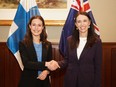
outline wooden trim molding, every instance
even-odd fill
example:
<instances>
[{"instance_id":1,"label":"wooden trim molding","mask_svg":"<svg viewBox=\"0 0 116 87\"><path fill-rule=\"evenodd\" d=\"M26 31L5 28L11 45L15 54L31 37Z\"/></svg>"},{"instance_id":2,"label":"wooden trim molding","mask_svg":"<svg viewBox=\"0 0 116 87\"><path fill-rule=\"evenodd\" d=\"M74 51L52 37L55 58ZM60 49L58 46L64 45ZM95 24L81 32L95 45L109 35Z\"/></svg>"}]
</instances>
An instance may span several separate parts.
<instances>
[{"instance_id":1,"label":"wooden trim molding","mask_svg":"<svg viewBox=\"0 0 116 87\"><path fill-rule=\"evenodd\" d=\"M65 20L45 20L46 27L47 26L63 26L65 22ZM0 26L11 26L12 22L12 20L0 20Z\"/></svg>"}]
</instances>

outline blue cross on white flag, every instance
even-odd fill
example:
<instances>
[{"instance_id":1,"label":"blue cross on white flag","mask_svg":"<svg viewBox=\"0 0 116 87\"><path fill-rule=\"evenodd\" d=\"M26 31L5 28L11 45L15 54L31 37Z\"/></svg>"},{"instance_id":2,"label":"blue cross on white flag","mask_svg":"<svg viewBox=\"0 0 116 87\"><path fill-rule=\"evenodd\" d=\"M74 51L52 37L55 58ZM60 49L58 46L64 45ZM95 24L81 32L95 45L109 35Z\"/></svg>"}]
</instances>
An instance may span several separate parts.
<instances>
[{"instance_id":1,"label":"blue cross on white flag","mask_svg":"<svg viewBox=\"0 0 116 87\"><path fill-rule=\"evenodd\" d=\"M23 69L23 65L20 57L19 50L19 41L23 40L24 36L26 32L26 27L29 20L32 16L36 15L40 15L37 4L36 4L35 0L20 0L20 2L17 9L16 14L13 21L9 31L9 33L7 41L7 45L10 50L13 54L18 62L21 69L22 71Z\"/></svg>"}]
</instances>

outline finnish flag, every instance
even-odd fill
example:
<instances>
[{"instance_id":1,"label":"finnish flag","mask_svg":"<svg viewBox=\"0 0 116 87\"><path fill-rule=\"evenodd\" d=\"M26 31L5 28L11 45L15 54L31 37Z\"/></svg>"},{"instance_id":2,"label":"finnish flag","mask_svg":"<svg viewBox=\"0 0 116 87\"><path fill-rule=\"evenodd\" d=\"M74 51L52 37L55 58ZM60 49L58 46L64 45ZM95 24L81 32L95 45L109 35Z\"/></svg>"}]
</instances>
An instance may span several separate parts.
<instances>
[{"instance_id":1,"label":"finnish flag","mask_svg":"<svg viewBox=\"0 0 116 87\"><path fill-rule=\"evenodd\" d=\"M20 2L17 9L16 14L13 21L9 31L9 33L7 41L7 45L10 50L13 54L18 62L21 69L22 71L23 69L23 65L20 57L19 50L19 41L23 40L24 36L26 32L26 30L27 24L30 18L35 15L40 15L38 8L38 7L35 0L20 0Z\"/></svg>"}]
</instances>

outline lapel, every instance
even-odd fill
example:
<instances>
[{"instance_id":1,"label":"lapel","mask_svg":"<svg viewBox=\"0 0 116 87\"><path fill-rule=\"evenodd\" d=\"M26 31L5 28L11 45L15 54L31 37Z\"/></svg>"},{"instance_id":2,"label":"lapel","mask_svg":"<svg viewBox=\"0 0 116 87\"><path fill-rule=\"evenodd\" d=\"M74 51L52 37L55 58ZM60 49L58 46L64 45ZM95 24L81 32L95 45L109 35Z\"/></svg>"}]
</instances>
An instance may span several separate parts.
<instances>
[{"instance_id":1,"label":"lapel","mask_svg":"<svg viewBox=\"0 0 116 87\"><path fill-rule=\"evenodd\" d=\"M46 44L42 42L42 60L43 62L46 58L47 56L46 52L47 54Z\"/></svg>"},{"instance_id":2,"label":"lapel","mask_svg":"<svg viewBox=\"0 0 116 87\"><path fill-rule=\"evenodd\" d=\"M74 49L74 55L77 61L79 61L77 54L77 49Z\"/></svg>"},{"instance_id":3,"label":"lapel","mask_svg":"<svg viewBox=\"0 0 116 87\"><path fill-rule=\"evenodd\" d=\"M33 59L37 61L37 56L34 46L33 42L30 48L27 49L29 50L31 55L32 55ZM46 50L47 52L46 47L45 43L42 43L42 61L45 60L46 56Z\"/></svg>"},{"instance_id":4,"label":"lapel","mask_svg":"<svg viewBox=\"0 0 116 87\"><path fill-rule=\"evenodd\" d=\"M80 55L80 58L78 58L78 55L77 57L77 61L78 59L79 61L83 59L84 57L84 55L85 57L88 51L88 48L86 47L87 43L86 43ZM76 49L76 54L77 54L77 50Z\"/></svg>"},{"instance_id":5,"label":"lapel","mask_svg":"<svg viewBox=\"0 0 116 87\"><path fill-rule=\"evenodd\" d=\"M42 62L44 60L45 56L45 50L46 52L45 48L45 45L46 44L42 43Z\"/></svg>"},{"instance_id":6,"label":"lapel","mask_svg":"<svg viewBox=\"0 0 116 87\"><path fill-rule=\"evenodd\" d=\"M33 42L32 45L28 48L27 48L29 52L29 54L30 54L32 59L35 61L37 61L37 57L36 53Z\"/></svg>"}]
</instances>

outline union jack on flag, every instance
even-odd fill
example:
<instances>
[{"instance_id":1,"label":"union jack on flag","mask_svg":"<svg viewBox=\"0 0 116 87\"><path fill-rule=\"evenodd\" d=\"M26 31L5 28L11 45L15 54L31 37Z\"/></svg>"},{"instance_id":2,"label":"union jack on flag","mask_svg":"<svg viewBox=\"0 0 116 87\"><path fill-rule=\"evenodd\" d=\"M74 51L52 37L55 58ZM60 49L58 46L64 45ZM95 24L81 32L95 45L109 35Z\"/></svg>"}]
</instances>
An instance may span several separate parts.
<instances>
[{"instance_id":1,"label":"union jack on flag","mask_svg":"<svg viewBox=\"0 0 116 87\"><path fill-rule=\"evenodd\" d=\"M62 31L60 39L59 47L60 51L64 56L66 52L66 46L67 42L66 41L67 37L71 35L74 28L75 23L74 22L75 15L80 11L83 11L88 12L88 13L90 16L92 20L92 22L95 28L95 32L99 35L100 35L99 30L99 28L98 28L94 18L90 7L89 2L88 0L73 0L73 2L72 2L70 10L68 16L66 20L63 28Z\"/></svg>"}]
</instances>

